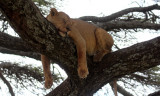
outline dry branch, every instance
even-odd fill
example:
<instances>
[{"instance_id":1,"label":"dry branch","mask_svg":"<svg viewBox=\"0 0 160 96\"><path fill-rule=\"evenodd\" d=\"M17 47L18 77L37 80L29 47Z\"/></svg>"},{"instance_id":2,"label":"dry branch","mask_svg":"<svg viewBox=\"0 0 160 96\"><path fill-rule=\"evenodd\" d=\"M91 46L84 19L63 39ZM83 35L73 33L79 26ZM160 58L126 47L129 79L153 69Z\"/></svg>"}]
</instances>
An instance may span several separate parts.
<instances>
[{"instance_id":1,"label":"dry branch","mask_svg":"<svg viewBox=\"0 0 160 96\"><path fill-rule=\"evenodd\" d=\"M22 82L26 74L27 78L31 77L35 79L40 82L44 81L43 80L43 74L42 73L43 71L39 68L38 67L36 68L28 66L21 66L15 63L5 62L1 62L0 65L1 70L2 68L2 73L6 74L8 77L10 74L11 78L13 74L13 77L15 75L17 79L22 80Z\"/></svg>"},{"instance_id":2,"label":"dry branch","mask_svg":"<svg viewBox=\"0 0 160 96\"><path fill-rule=\"evenodd\" d=\"M14 91L13 93L13 88L12 87L5 77L2 75L1 70L0 72L0 77L2 80L7 86L11 95L11 96L15 96Z\"/></svg>"},{"instance_id":3,"label":"dry branch","mask_svg":"<svg viewBox=\"0 0 160 96\"><path fill-rule=\"evenodd\" d=\"M144 13L148 11L155 10L160 10L160 6L158 4L154 4L156 5L152 5L147 7L138 7L128 8L121 11L115 13L108 16L103 17L89 16L80 17L80 19L86 21L101 22L106 22L111 21L117 18L122 16L123 15L127 14L131 12L143 12Z\"/></svg>"}]
</instances>

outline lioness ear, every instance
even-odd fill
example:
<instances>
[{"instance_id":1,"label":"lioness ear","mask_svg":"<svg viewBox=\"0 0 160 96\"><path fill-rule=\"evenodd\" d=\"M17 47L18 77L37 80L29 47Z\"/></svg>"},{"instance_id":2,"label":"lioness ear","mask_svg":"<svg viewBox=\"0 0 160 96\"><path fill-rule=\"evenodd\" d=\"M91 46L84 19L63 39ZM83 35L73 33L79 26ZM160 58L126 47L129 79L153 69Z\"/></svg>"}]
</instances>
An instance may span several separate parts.
<instances>
[{"instance_id":1,"label":"lioness ear","mask_svg":"<svg viewBox=\"0 0 160 96\"><path fill-rule=\"evenodd\" d=\"M50 12L51 15L53 16L58 15L58 11L54 8L52 8Z\"/></svg>"}]
</instances>

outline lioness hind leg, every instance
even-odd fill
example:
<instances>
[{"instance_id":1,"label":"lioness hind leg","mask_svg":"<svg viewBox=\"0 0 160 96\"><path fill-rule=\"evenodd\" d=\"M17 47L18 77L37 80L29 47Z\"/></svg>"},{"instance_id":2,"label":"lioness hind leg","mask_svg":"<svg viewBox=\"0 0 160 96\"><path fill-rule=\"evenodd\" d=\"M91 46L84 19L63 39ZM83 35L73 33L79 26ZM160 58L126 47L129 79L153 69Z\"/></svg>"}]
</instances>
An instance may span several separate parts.
<instances>
[{"instance_id":1,"label":"lioness hind leg","mask_svg":"<svg viewBox=\"0 0 160 96\"><path fill-rule=\"evenodd\" d=\"M46 58L46 56L41 54L41 59L43 67L43 69L45 80L45 88L49 89L49 87L50 89L53 83L52 74L51 76L50 67L50 60L49 60L47 56Z\"/></svg>"},{"instance_id":2,"label":"lioness hind leg","mask_svg":"<svg viewBox=\"0 0 160 96\"><path fill-rule=\"evenodd\" d=\"M95 33L97 42L97 47L98 49L96 54L94 55L93 60L95 62L102 61L100 60L104 57L103 56L111 52L111 48L113 45L113 41L114 43L113 39L110 34L108 34L105 30L101 28L97 28Z\"/></svg>"},{"instance_id":3,"label":"lioness hind leg","mask_svg":"<svg viewBox=\"0 0 160 96\"><path fill-rule=\"evenodd\" d=\"M96 62L100 62L104 56L105 55L111 52L108 50L102 50L100 51L96 54L93 56L93 61Z\"/></svg>"}]
</instances>

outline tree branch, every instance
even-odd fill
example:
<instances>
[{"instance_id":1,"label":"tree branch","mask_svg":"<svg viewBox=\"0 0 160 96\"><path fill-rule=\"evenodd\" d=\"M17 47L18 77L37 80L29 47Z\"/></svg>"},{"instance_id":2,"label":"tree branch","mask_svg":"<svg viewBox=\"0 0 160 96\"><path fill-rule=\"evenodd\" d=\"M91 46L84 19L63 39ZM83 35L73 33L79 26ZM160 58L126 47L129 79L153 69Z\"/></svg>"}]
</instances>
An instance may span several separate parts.
<instances>
[{"instance_id":1,"label":"tree branch","mask_svg":"<svg viewBox=\"0 0 160 96\"><path fill-rule=\"evenodd\" d=\"M6 33L0 32L0 51L1 53L12 54L16 55L25 56L39 60L40 60L40 54L33 52L31 46L30 46L20 38L19 37L15 37L10 35Z\"/></svg>"},{"instance_id":2,"label":"tree branch","mask_svg":"<svg viewBox=\"0 0 160 96\"><path fill-rule=\"evenodd\" d=\"M11 96L15 96L15 95L12 88L10 84L2 74L0 70L0 77L2 80L7 86L11 95Z\"/></svg>"},{"instance_id":3,"label":"tree branch","mask_svg":"<svg viewBox=\"0 0 160 96\"><path fill-rule=\"evenodd\" d=\"M22 79L23 77L24 76L26 78L24 75L25 74L26 76L27 74L27 77L31 77L35 79L40 82L43 81L43 72L42 74L43 71L38 68L33 68L29 66L19 66L18 64L14 63L7 62L4 62L0 63L0 68L4 69L3 70L2 72L7 75L13 76L11 75L15 74L16 78L21 79L19 80L24 80Z\"/></svg>"},{"instance_id":4,"label":"tree branch","mask_svg":"<svg viewBox=\"0 0 160 96\"><path fill-rule=\"evenodd\" d=\"M40 54L33 52L25 52L18 50L12 50L1 47L0 46L0 51L1 53L10 54L22 56L26 56L37 60L40 60ZM8 43L7 41L6 43ZM23 47L23 44L22 45ZM21 46L21 45L20 44L20 46ZM25 46L25 48L26 48L26 47Z\"/></svg>"},{"instance_id":5,"label":"tree branch","mask_svg":"<svg viewBox=\"0 0 160 96\"><path fill-rule=\"evenodd\" d=\"M152 85L159 87L160 83L160 81L158 81L155 77L157 76L141 76L137 74L131 74L130 78L137 78L135 79L137 82L141 82L139 83L149 85L154 86ZM159 78L158 75L157 78ZM156 75L155 73L154 75Z\"/></svg>"},{"instance_id":6,"label":"tree branch","mask_svg":"<svg viewBox=\"0 0 160 96\"><path fill-rule=\"evenodd\" d=\"M20 38L12 36L6 33L0 32L0 47L2 47L13 50L17 50L27 52L31 51L30 47L31 48L30 46L25 43L27 42L25 42Z\"/></svg>"},{"instance_id":7,"label":"tree branch","mask_svg":"<svg viewBox=\"0 0 160 96\"><path fill-rule=\"evenodd\" d=\"M62 82L64 83L62 83L56 88L48 94L44 96L58 96L56 95L63 96L75 96L77 95L73 95L69 94L72 92L72 87L73 89L71 82L72 81L68 78L64 81Z\"/></svg>"},{"instance_id":8,"label":"tree branch","mask_svg":"<svg viewBox=\"0 0 160 96\"><path fill-rule=\"evenodd\" d=\"M96 24L104 29L109 31L115 29L136 29L134 28L148 29L159 30L160 28L160 24L156 24L148 22L136 21L113 21L109 22L99 23Z\"/></svg>"},{"instance_id":9,"label":"tree branch","mask_svg":"<svg viewBox=\"0 0 160 96\"><path fill-rule=\"evenodd\" d=\"M86 21L101 22L106 22L111 21L117 18L122 16L123 15L127 14L131 12L145 12L157 9L158 10L160 10L160 6L158 4L154 4L156 5L152 5L147 7L138 7L128 8L123 10L110 15L105 17L101 17L89 16L80 17L79 19Z\"/></svg>"},{"instance_id":10,"label":"tree branch","mask_svg":"<svg viewBox=\"0 0 160 96\"><path fill-rule=\"evenodd\" d=\"M128 92L122 87L118 84L117 85L117 91L123 95L124 96L135 96L133 95L129 92Z\"/></svg>"}]
</instances>

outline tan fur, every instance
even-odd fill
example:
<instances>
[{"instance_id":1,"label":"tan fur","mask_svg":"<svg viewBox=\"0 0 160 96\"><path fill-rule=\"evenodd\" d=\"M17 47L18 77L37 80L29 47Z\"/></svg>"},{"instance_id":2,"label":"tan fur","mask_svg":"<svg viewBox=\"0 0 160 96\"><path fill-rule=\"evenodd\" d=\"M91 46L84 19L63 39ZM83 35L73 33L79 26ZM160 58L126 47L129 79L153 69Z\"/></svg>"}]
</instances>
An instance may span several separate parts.
<instances>
[{"instance_id":1,"label":"tan fur","mask_svg":"<svg viewBox=\"0 0 160 96\"><path fill-rule=\"evenodd\" d=\"M115 96L118 96L117 91L117 80L114 80L113 83L114 92Z\"/></svg>"},{"instance_id":2,"label":"tan fur","mask_svg":"<svg viewBox=\"0 0 160 96\"><path fill-rule=\"evenodd\" d=\"M41 54L41 59L43 67L43 70L45 78L45 88L47 88L47 89L51 87L53 82L52 77L50 70L50 60L49 60L47 56L46 58L46 56Z\"/></svg>"},{"instance_id":3,"label":"tan fur","mask_svg":"<svg viewBox=\"0 0 160 96\"><path fill-rule=\"evenodd\" d=\"M67 35L64 33L67 33L69 37L70 37L73 39L76 46L78 58L78 74L80 78L86 78L89 73L88 70L87 66L86 53L86 51L88 55L93 56L93 61L96 62L101 61L101 60L103 57L105 55L110 52L111 52L111 48L114 42L110 34L108 34L105 30L87 22L77 19L71 19L67 14L63 12L59 12L54 8L52 8L49 15L47 16L47 20L48 20L53 24L54 24L57 29L59 30L59 34L63 37ZM45 59L41 61L47 61L47 64L46 62L42 62L44 69L44 73L45 77L47 77L50 72L48 71L45 72L45 70L50 70L49 67L44 67L50 65L49 60L50 59L44 58L41 59ZM46 84L48 81L48 79L46 78L45 82L45 85L49 85L51 84ZM47 87L48 89L48 86L44 86ZM43 55L42 56L43 58ZM44 63L46 64L43 64ZM45 69L46 68L48 69Z\"/></svg>"}]
</instances>

